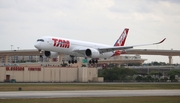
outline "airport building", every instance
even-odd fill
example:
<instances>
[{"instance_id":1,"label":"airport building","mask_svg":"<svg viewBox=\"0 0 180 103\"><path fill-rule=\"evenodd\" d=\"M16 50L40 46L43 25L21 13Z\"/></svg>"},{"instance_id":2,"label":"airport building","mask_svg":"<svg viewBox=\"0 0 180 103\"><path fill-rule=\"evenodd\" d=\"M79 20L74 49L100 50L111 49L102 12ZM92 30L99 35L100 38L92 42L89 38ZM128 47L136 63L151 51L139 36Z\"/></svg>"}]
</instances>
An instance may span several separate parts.
<instances>
[{"instance_id":1,"label":"airport building","mask_svg":"<svg viewBox=\"0 0 180 103\"><path fill-rule=\"evenodd\" d=\"M45 82L45 83L49 82L53 83L54 82L103 82L103 78L99 77L98 76L98 72L96 68L92 68L82 67L79 68L75 67L52 67L36 66L32 67L34 66L25 67L27 66L13 66L9 67L7 66L5 67L0 67L0 82L11 82L15 81L18 82Z\"/></svg>"},{"instance_id":2,"label":"airport building","mask_svg":"<svg viewBox=\"0 0 180 103\"><path fill-rule=\"evenodd\" d=\"M8 61L10 63L4 63L4 57L2 60L1 58L2 62L0 65L0 82L14 82L12 81L21 82L45 82L43 83L52 82L104 82L103 77L98 77L98 70L97 66L101 66L105 64L113 63L120 64L127 62L138 60L135 62L141 63L145 61L145 59L141 59L141 57L139 56L122 56L99 60L99 62L96 66L92 65L90 65L87 67L82 67L83 64L87 64L88 63L83 63L83 58L77 58L79 62L77 64L73 64L66 66L68 67L63 67L61 66L62 62L68 63L69 62L64 60L68 57L66 56L61 57L61 59L55 59L52 61L50 63L48 58L43 58L43 61L39 62L40 60L39 56L9 56ZM111 62L108 61L110 60Z\"/></svg>"}]
</instances>

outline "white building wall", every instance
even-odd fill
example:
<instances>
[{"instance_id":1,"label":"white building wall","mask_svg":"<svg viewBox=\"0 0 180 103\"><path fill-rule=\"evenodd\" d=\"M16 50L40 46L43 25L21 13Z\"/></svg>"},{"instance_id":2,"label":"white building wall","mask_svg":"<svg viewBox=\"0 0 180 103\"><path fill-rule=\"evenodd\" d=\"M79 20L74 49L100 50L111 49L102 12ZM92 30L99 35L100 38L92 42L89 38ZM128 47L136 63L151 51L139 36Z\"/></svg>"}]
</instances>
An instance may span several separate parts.
<instances>
[{"instance_id":1,"label":"white building wall","mask_svg":"<svg viewBox=\"0 0 180 103\"><path fill-rule=\"evenodd\" d=\"M16 79L17 82L23 82L23 78L24 74L23 76L24 72L25 71L11 71L12 73L13 74L9 76L13 78L9 78L12 79Z\"/></svg>"},{"instance_id":2,"label":"white building wall","mask_svg":"<svg viewBox=\"0 0 180 103\"><path fill-rule=\"evenodd\" d=\"M74 81L73 82L77 81L77 72L78 68L70 68L72 69L67 69L67 78L68 82Z\"/></svg>"},{"instance_id":3,"label":"white building wall","mask_svg":"<svg viewBox=\"0 0 180 103\"><path fill-rule=\"evenodd\" d=\"M38 71L29 71L30 73L30 82L37 82L38 80Z\"/></svg>"},{"instance_id":4,"label":"white building wall","mask_svg":"<svg viewBox=\"0 0 180 103\"><path fill-rule=\"evenodd\" d=\"M67 82L67 72L66 68L62 68L60 71L60 81L63 82Z\"/></svg>"},{"instance_id":5,"label":"white building wall","mask_svg":"<svg viewBox=\"0 0 180 103\"><path fill-rule=\"evenodd\" d=\"M87 67L81 68L66 68L50 67L41 67L37 66L39 67L23 67L25 68L22 70L13 70L15 69L6 70L6 67L0 67L0 82L4 82L5 78L6 80L6 75L10 75L10 80L12 79L16 79L17 82L78 82L76 81L83 82L88 82L88 80L92 81L94 77L97 77L97 69L95 68L85 68ZM35 70L32 70L29 68L36 68ZM40 69L38 70L36 70L38 68Z\"/></svg>"},{"instance_id":6,"label":"white building wall","mask_svg":"<svg viewBox=\"0 0 180 103\"><path fill-rule=\"evenodd\" d=\"M54 70L54 82L59 82L60 80L59 76L60 74L59 73L60 69L56 68Z\"/></svg>"},{"instance_id":7,"label":"white building wall","mask_svg":"<svg viewBox=\"0 0 180 103\"><path fill-rule=\"evenodd\" d=\"M43 82L44 80L44 69L41 68L41 71L38 71L38 82Z\"/></svg>"},{"instance_id":8,"label":"white building wall","mask_svg":"<svg viewBox=\"0 0 180 103\"><path fill-rule=\"evenodd\" d=\"M98 72L97 68L88 68L87 71L87 77L88 81L93 81L93 77L97 77L99 75L97 74Z\"/></svg>"},{"instance_id":9,"label":"white building wall","mask_svg":"<svg viewBox=\"0 0 180 103\"><path fill-rule=\"evenodd\" d=\"M78 74L79 74L78 80L82 82L88 82L88 77L87 76L88 70L86 70L90 68L82 67L84 68L79 68Z\"/></svg>"},{"instance_id":10,"label":"white building wall","mask_svg":"<svg viewBox=\"0 0 180 103\"><path fill-rule=\"evenodd\" d=\"M24 76L23 79L24 77L24 82L30 82L30 73L26 67L24 70Z\"/></svg>"},{"instance_id":11,"label":"white building wall","mask_svg":"<svg viewBox=\"0 0 180 103\"><path fill-rule=\"evenodd\" d=\"M44 68L44 82L51 82L52 78L52 70L49 68Z\"/></svg>"},{"instance_id":12,"label":"white building wall","mask_svg":"<svg viewBox=\"0 0 180 103\"><path fill-rule=\"evenodd\" d=\"M0 81L2 81L3 82L6 77L5 78L6 73L4 68L0 67Z\"/></svg>"}]
</instances>

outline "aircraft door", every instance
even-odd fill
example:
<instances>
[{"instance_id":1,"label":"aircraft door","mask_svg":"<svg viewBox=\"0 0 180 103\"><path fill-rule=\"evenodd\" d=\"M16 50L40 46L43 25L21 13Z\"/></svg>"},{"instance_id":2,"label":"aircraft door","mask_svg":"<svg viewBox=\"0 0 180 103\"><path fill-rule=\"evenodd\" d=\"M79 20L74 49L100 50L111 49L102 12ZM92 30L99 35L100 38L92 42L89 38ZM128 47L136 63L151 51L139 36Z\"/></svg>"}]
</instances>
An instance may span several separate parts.
<instances>
[{"instance_id":1,"label":"aircraft door","mask_svg":"<svg viewBox=\"0 0 180 103\"><path fill-rule=\"evenodd\" d=\"M47 43L50 45L52 45L52 42L50 38L49 37Z\"/></svg>"}]
</instances>

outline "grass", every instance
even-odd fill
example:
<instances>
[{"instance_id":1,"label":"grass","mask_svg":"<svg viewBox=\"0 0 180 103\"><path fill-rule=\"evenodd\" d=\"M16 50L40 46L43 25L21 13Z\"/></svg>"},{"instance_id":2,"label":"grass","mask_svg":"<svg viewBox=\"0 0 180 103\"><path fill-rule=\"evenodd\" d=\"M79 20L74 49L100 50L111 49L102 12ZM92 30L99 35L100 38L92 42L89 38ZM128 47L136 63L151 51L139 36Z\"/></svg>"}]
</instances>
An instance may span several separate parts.
<instances>
[{"instance_id":1,"label":"grass","mask_svg":"<svg viewBox=\"0 0 180 103\"><path fill-rule=\"evenodd\" d=\"M180 99L180 97L176 96L169 96L167 97L161 96L159 97L108 97L104 98L100 97L94 98L88 97L90 98L48 98L32 99L0 99L0 103L179 103Z\"/></svg>"},{"instance_id":2,"label":"grass","mask_svg":"<svg viewBox=\"0 0 180 103\"><path fill-rule=\"evenodd\" d=\"M85 84L78 83L76 84L58 84L22 84L17 83L13 84L0 84L0 91L17 91L19 87L21 87L23 91L54 91L71 90L148 90L165 89L180 89L180 84L87 84L89 83Z\"/></svg>"}]
</instances>

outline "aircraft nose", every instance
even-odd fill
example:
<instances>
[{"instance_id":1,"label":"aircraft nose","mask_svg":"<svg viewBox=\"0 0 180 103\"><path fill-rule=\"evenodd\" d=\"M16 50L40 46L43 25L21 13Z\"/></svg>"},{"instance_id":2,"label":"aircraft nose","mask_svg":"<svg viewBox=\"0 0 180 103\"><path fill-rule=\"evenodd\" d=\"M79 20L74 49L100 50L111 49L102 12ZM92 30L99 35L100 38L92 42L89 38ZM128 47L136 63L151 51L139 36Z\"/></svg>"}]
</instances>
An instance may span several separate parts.
<instances>
[{"instance_id":1,"label":"aircraft nose","mask_svg":"<svg viewBox=\"0 0 180 103\"><path fill-rule=\"evenodd\" d=\"M35 48L39 49L40 47L40 43L35 43L34 46Z\"/></svg>"}]
</instances>

